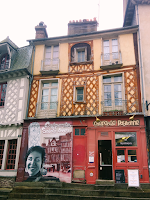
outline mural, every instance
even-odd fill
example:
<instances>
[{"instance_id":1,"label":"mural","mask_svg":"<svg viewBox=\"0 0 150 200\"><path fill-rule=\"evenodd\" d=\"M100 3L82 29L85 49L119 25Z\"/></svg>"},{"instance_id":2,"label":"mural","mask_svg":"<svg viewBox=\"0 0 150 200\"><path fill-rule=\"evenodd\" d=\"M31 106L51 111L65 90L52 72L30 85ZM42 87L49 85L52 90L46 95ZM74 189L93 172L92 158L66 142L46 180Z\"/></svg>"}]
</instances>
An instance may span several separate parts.
<instances>
[{"instance_id":1,"label":"mural","mask_svg":"<svg viewBox=\"0 0 150 200\"><path fill-rule=\"evenodd\" d=\"M28 177L25 181L35 181L53 180L67 182L71 182L72 157L72 137L73 131L72 126L68 123L54 123L46 122L44 125L43 122L37 123L39 122L34 122L29 125L28 130L28 150L25 157L25 177L28 176Z\"/></svg>"}]
</instances>

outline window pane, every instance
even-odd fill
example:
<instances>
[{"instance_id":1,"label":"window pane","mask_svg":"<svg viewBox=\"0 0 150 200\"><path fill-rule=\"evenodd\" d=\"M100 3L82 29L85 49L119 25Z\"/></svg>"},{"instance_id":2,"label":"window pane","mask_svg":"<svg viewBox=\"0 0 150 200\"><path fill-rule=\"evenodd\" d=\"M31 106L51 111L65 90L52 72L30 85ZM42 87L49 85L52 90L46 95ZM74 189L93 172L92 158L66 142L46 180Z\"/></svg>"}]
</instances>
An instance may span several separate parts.
<instances>
[{"instance_id":1,"label":"window pane","mask_svg":"<svg viewBox=\"0 0 150 200\"><path fill-rule=\"evenodd\" d=\"M104 43L104 60L109 60L110 59L109 56L109 40L105 40Z\"/></svg>"},{"instance_id":2,"label":"window pane","mask_svg":"<svg viewBox=\"0 0 150 200\"><path fill-rule=\"evenodd\" d=\"M75 129L75 135L79 135L79 129Z\"/></svg>"},{"instance_id":3,"label":"window pane","mask_svg":"<svg viewBox=\"0 0 150 200\"><path fill-rule=\"evenodd\" d=\"M49 87L49 83L43 83L43 87Z\"/></svg>"},{"instance_id":4,"label":"window pane","mask_svg":"<svg viewBox=\"0 0 150 200\"><path fill-rule=\"evenodd\" d=\"M85 51L78 51L78 62L82 62L85 61Z\"/></svg>"},{"instance_id":5,"label":"window pane","mask_svg":"<svg viewBox=\"0 0 150 200\"><path fill-rule=\"evenodd\" d=\"M48 102L48 96L42 96L42 102Z\"/></svg>"},{"instance_id":6,"label":"window pane","mask_svg":"<svg viewBox=\"0 0 150 200\"><path fill-rule=\"evenodd\" d=\"M104 85L104 92L111 92L111 85Z\"/></svg>"},{"instance_id":7,"label":"window pane","mask_svg":"<svg viewBox=\"0 0 150 200\"><path fill-rule=\"evenodd\" d=\"M77 92L77 101L83 101L83 88L76 88Z\"/></svg>"},{"instance_id":8,"label":"window pane","mask_svg":"<svg viewBox=\"0 0 150 200\"><path fill-rule=\"evenodd\" d=\"M123 162L125 162L125 154L124 150L117 150L117 161L118 163Z\"/></svg>"},{"instance_id":9,"label":"window pane","mask_svg":"<svg viewBox=\"0 0 150 200\"><path fill-rule=\"evenodd\" d=\"M49 93L49 89L43 89L42 92L42 96L48 95Z\"/></svg>"},{"instance_id":10,"label":"window pane","mask_svg":"<svg viewBox=\"0 0 150 200\"><path fill-rule=\"evenodd\" d=\"M58 58L59 50L59 46L54 46L53 51L53 58Z\"/></svg>"},{"instance_id":11,"label":"window pane","mask_svg":"<svg viewBox=\"0 0 150 200\"><path fill-rule=\"evenodd\" d=\"M111 82L111 77L103 77L103 82L106 83Z\"/></svg>"},{"instance_id":12,"label":"window pane","mask_svg":"<svg viewBox=\"0 0 150 200\"><path fill-rule=\"evenodd\" d=\"M14 169L15 167L16 152L17 146L17 140L16 139L14 140L9 140L8 155L6 167L6 169Z\"/></svg>"},{"instance_id":13,"label":"window pane","mask_svg":"<svg viewBox=\"0 0 150 200\"><path fill-rule=\"evenodd\" d=\"M51 95L57 95L57 88L52 88L51 91Z\"/></svg>"},{"instance_id":14,"label":"window pane","mask_svg":"<svg viewBox=\"0 0 150 200\"><path fill-rule=\"evenodd\" d=\"M53 82L52 81L51 86L58 86L58 82Z\"/></svg>"},{"instance_id":15,"label":"window pane","mask_svg":"<svg viewBox=\"0 0 150 200\"><path fill-rule=\"evenodd\" d=\"M81 135L85 135L85 129L81 129Z\"/></svg>"},{"instance_id":16,"label":"window pane","mask_svg":"<svg viewBox=\"0 0 150 200\"><path fill-rule=\"evenodd\" d=\"M115 135L116 146L137 146L137 144L136 133L134 132L116 132Z\"/></svg>"},{"instance_id":17,"label":"window pane","mask_svg":"<svg viewBox=\"0 0 150 200\"><path fill-rule=\"evenodd\" d=\"M51 59L51 47L46 47L45 54L45 59Z\"/></svg>"},{"instance_id":18,"label":"window pane","mask_svg":"<svg viewBox=\"0 0 150 200\"><path fill-rule=\"evenodd\" d=\"M128 150L128 162L137 162L137 159L136 150Z\"/></svg>"},{"instance_id":19,"label":"window pane","mask_svg":"<svg viewBox=\"0 0 150 200\"><path fill-rule=\"evenodd\" d=\"M114 82L122 82L122 75L118 76L114 76Z\"/></svg>"},{"instance_id":20,"label":"window pane","mask_svg":"<svg viewBox=\"0 0 150 200\"><path fill-rule=\"evenodd\" d=\"M43 102L42 104L41 102L41 110L47 110L48 108L48 103L47 102Z\"/></svg>"}]
</instances>

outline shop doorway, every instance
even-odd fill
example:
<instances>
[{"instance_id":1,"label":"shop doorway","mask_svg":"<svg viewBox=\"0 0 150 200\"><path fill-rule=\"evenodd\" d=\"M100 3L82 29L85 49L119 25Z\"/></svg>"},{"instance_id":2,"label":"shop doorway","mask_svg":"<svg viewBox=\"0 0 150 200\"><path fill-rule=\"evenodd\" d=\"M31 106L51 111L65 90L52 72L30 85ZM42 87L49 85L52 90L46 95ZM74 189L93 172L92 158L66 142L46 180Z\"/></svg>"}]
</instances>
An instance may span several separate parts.
<instances>
[{"instance_id":1,"label":"shop doorway","mask_svg":"<svg viewBox=\"0 0 150 200\"><path fill-rule=\"evenodd\" d=\"M98 151L99 161L98 166L99 164L99 179L108 180L112 180L112 151L111 140L98 140Z\"/></svg>"}]
</instances>

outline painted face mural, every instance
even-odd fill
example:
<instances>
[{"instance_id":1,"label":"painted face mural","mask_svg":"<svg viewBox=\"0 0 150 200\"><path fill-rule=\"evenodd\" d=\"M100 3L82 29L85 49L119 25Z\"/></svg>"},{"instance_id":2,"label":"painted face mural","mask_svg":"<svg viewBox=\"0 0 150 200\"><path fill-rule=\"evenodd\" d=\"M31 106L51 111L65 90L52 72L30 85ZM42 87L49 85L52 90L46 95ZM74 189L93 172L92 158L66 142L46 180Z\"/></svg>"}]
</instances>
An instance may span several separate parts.
<instances>
[{"instance_id":1,"label":"painted face mural","mask_svg":"<svg viewBox=\"0 0 150 200\"><path fill-rule=\"evenodd\" d=\"M26 165L26 172L30 173L29 174L29 176L34 176L40 171L42 164L42 157L40 152L34 151L30 153L27 158Z\"/></svg>"},{"instance_id":2,"label":"painted face mural","mask_svg":"<svg viewBox=\"0 0 150 200\"><path fill-rule=\"evenodd\" d=\"M23 181L28 181L32 182L52 180L66 182L71 182L72 157L72 145L73 129L71 124L66 122L67 123L58 122L60 123L45 122L37 123L39 122L34 122L29 125L28 130L28 143L27 145L28 149L25 156L25 168ZM24 138L22 142L24 146ZM19 178L19 174L17 178L19 179L21 176ZM23 169L19 169L20 171Z\"/></svg>"}]
</instances>

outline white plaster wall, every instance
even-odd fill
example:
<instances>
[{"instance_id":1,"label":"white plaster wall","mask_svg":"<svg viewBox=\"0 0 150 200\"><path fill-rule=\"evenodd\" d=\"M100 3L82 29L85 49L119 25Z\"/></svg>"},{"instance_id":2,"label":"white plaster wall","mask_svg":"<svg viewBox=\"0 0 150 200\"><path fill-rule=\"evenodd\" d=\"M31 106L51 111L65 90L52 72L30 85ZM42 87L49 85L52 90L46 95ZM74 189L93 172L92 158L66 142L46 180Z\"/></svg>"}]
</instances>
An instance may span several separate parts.
<instances>
[{"instance_id":1,"label":"white plaster wall","mask_svg":"<svg viewBox=\"0 0 150 200\"><path fill-rule=\"evenodd\" d=\"M6 95L5 99L5 103L4 108L0 108L0 124L9 125L18 123L22 123L24 118L25 118L27 106L28 91L29 85L29 80L26 76L24 77L8 80L6 80L7 84Z\"/></svg>"},{"instance_id":2,"label":"white plaster wall","mask_svg":"<svg viewBox=\"0 0 150 200\"><path fill-rule=\"evenodd\" d=\"M139 21L139 26L141 46L142 64L143 75L144 85L144 95L145 101L147 100L149 104L150 102L150 5L138 5ZM149 110L147 114L150 115L150 107L149 105Z\"/></svg>"}]
</instances>

